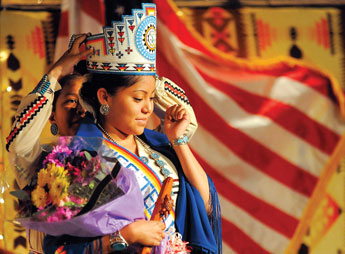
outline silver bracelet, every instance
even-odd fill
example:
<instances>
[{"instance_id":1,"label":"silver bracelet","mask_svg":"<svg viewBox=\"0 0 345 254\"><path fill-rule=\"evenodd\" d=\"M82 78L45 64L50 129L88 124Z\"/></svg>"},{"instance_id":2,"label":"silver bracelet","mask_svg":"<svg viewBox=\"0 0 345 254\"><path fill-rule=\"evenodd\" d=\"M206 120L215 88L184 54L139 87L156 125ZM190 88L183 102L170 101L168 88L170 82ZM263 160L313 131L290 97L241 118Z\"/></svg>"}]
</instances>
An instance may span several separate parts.
<instances>
[{"instance_id":1,"label":"silver bracelet","mask_svg":"<svg viewBox=\"0 0 345 254\"><path fill-rule=\"evenodd\" d=\"M127 242L120 233L120 231L117 231L113 233L110 235L109 243L110 241L110 248L115 251L120 251L126 249L128 247L128 243Z\"/></svg>"},{"instance_id":2,"label":"silver bracelet","mask_svg":"<svg viewBox=\"0 0 345 254\"><path fill-rule=\"evenodd\" d=\"M44 95L48 90L48 94L50 92L49 89L51 89L50 86L51 83L50 82L48 79L48 75L46 74L45 74L38 84L31 93L32 94L38 93L42 95Z\"/></svg>"},{"instance_id":3,"label":"silver bracelet","mask_svg":"<svg viewBox=\"0 0 345 254\"><path fill-rule=\"evenodd\" d=\"M174 145L178 146L181 145L188 144L189 141L188 136L184 135L181 135L181 136L171 141L171 144Z\"/></svg>"}]
</instances>

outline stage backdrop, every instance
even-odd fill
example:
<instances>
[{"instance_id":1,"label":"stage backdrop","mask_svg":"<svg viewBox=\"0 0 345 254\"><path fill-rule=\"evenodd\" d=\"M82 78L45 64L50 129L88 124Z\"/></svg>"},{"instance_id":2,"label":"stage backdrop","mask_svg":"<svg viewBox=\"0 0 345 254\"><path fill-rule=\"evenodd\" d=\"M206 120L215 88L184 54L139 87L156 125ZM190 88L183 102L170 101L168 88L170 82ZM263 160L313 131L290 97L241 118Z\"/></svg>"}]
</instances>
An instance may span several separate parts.
<instances>
[{"instance_id":1,"label":"stage backdrop","mask_svg":"<svg viewBox=\"0 0 345 254\"><path fill-rule=\"evenodd\" d=\"M345 105L338 85L344 87L342 59L343 51L340 34L341 14L338 9L312 9L250 8L231 10L219 8L178 10L172 1L158 0L159 21L158 32L159 71L177 82L187 91L200 123L199 131L192 141L192 148L216 183L222 203L224 253L275 253L280 254L287 250L303 253L340 253L344 247L344 168L340 162L343 150L337 146L345 127L340 115L340 109ZM52 58L51 44L53 39L48 25L52 17L45 13L1 11L1 37L1 129L2 141L8 135L12 117L21 98L31 90L45 71L45 67ZM3 226L0 230L5 239L0 241L0 245L21 254L27 249L23 229L13 225L10 221L14 216L14 201L6 191L4 198L5 202L0 204L0 216ZM63 7L62 24L60 32L59 56L65 48L70 34L78 28L68 22L82 10L81 16L89 13L100 1L89 1L84 9L77 8L73 1L66 1ZM3 142L2 144L0 170L7 173L5 180L15 189L14 179L10 173ZM267 61L246 59L270 59L279 55L288 56L304 60L295 62L292 58L281 58ZM103 18L88 16L87 20L98 26ZM329 157L334 162L328 165ZM316 189L318 197L312 195ZM6 90L10 84L12 91Z\"/></svg>"},{"instance_id":2,"label":"stage backdrop","mask_svg":"<svg viewBox=\"0 0 345 254\"><path fill-rule=\"evenodd\" d=\"M27 244L25 236L25 229L14 224L12 220L16 216L15 207L15 201L8 192L17 188L13 175L12 175L5 148L5 139L10 131L11 123L21 99L32 90L41 78L47 67L53 58L55 39L52 26L55 17L47 12L33 12L11 11L4 10L0 12L0 73L1 96L0 111L1 137L0 170L1 176L0 183L2 187L9 185L10 189L6 190L1 198L6 202L0 202L0 221L1 225L0 232L4 239L0 239L0 246L19 254L27 253Z\"/></svg>"},{"instance_id":3,"label":"stage backdrop","mask_svg":"<svg viewBox=\"0 0 345 254\"><path fill-rule=\"evenodd\" d=\"M179 10L175 8L175 12L189 27L189 33L199 38L195 31L201 35L206 42L206 48L215 54L228 59L233 56L238 58L232 58L234 63L239 62L251 67L255 66L259 69L265 69L265 59L271 59L280 56L289 56L301 60L310 66L323 71L333 76L339 85L344 89L344 66L343 62L344 52L342 33L342 18L343 14L340 9L332 8L242 8L233 10L216 7L210 8L184 8ZM338 154L331 165L327 165L324 171L332 174L323 175L323 182L317 192L318 197L313 197L308 206L305 210L290 244L286 251L291 254L299 251L300 254L315 253L342 253L345 249L345 220L343 211L345 203L344 190L344 183L345 173ZM226 253L244 253L250 244L249 238L247 247L239 246L238 242L241 238L227 232L226 228L231 226L227 220L231 221L231 216L226 213L225 218L223 239ZM223 199L223 211L230 213L236 211L226 204L234 198L228 196L228 198ZM264 246L264 242L252 232L248 234L255 243ZM229 74L228 82L233 83L237 79ZM286 117L285 122L291 121L291 117ZM239 58L248 59L247 61L238 61ZM256 59L264 60L258 65ZM245 226L240 226L242 233ZM209 67L207 73L213 69ZM228 177L234 179L236 175ZM198 70L203 70L199 65ZM287 197L282 196L283 201Z\"/></svg>"},{"instance_id":4,"label":"stage backdrop","mask_svg":"<svg viewBox=\"0 0 345 254\"><path fill-rule=\"evenodd\" d=\"M194 28L199 33L216 48L225 53L242 58L259 59L267 59L283 55L293 57L328 71L334 75L339 81L342 87L345 88L343 57L344 59L344 49L342 33L343 29L343 13L340 9L334 8L252 8L226 9L218 7L212 7L210 8L183 8L181 9L186 19Z\"/></svg>"}]
</instances>

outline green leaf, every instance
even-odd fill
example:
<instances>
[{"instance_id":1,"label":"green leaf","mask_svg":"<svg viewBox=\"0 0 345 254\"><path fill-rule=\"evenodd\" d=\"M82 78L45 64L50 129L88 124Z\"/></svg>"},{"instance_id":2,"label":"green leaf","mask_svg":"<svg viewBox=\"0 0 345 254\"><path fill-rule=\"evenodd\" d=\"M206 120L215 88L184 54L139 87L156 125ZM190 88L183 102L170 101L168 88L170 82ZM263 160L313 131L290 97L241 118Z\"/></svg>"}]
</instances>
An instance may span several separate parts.
<instances>
[{"instance_id":1,"label":"green leaf","mask_svg":"<svg viewBox=\"0 0 345 254\"><path fill-rule=\"evenodd\" d=\"M92 189L95 187L95 186L94 182L90 182L92 183L89 183L89 188Z\"/></svg>"},{"instance_id":2,"label":"green leaf","mask_svg":"<svg viewBox=\"0 0 345 254\"><path fill-rule=\"evenodd\" d=\"M11 191L10 194L18 198L19 200L26 201L30 200L30 196L29 195L26 191L22 190L17 190L15 191Z\"/></svg>"},{"instance_id":3,"label":"green leaf","mask_svg":"<svg viewBox=\"0 0 345 254\"><path fill-rule=\"evenodd\" d=\"M90 155L91 154L86 151L84 151L84 154L87 160L90 161L92 158L92 156Z\"/></svg>"}]
</instances>

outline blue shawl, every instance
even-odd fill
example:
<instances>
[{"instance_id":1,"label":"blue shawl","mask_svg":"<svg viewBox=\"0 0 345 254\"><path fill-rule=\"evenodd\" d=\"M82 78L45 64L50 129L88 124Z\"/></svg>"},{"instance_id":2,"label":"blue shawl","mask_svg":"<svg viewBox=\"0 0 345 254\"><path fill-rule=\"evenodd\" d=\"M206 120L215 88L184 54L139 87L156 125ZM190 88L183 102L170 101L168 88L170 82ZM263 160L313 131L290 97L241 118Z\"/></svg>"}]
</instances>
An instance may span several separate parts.
<instances>
[{"instance_id":1,"label":"blue shawl","mask_svg":"<svg viewBox=\"0 0 345 254\"><path fill-rule=\"evenodd\" d=\"M177 231L182 234L183 240L189 242L189 244L193 249L193 253L207 253L218 254L222 253L221 222L221 214L219 201L215 186L212 180L208 177L210 193L210 204L212 208L211 213L207 214L203 200L198 190L189 183L184 174L177 156L175 152L170 145L166 135L147 129L145 129L144 133L139 137L145 142L151 146L155 150L163 154L171 160L178 171L179 179L179 190L176 207L176 220L175 220ZM90 137L103 137L102 133L90 119L86 118L85 117L78 131L77 136Z\"/></svg>"}]
</instances>

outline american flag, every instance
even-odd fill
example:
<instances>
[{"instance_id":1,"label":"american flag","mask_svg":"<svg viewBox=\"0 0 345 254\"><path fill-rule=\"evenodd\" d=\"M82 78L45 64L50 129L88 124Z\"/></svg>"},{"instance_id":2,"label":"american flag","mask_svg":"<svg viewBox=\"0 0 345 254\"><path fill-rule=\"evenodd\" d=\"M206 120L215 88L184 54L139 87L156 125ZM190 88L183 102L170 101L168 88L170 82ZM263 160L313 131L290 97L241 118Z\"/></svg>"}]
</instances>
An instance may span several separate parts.
<instances>
[{"instance_id":1,"label":"american flag","mask_svg":"<svg viewBox=\"0 0 345 254\"><path fill-rule=\"evenodd\" d=\"M257 61L241 60L219 54L183 21L183 15L170 0L156 0L158 18L157 59L158 73L171 79L185 90L197 116L199 127L190 144L198 160L216 184L222 206L223 253L253 254L284 253L293 235L326 163L344 132L345 128L330 78L319 71L308 67L299 62L284 57L269 61ZM60 56L66 49L70 35L74 33L85 32L99 33L104 21L104 1L94 0L90 1L64 0L56 56ZM129 6L116 6L118 11L125 10ZM87 22L76 17L87 16Z\"/></svg>"},{"instance_id":2,"label":"american flag","mask_svg":"<svg viewBox=\"0 0 345 254\"><path fill-rule=\"evenodd\" d=\"M328 76L299 62L283 57L268 61L240 60L218 53L183 21L183 15L170 0L156 0L158 17L157 66L159 75L168 77L181 86L186 92L197 116L199 127L190 144L199 161L216 184L222 207L223 253L255 254L284 253L298 225L323 169L345 130L338 104L333 92L332 82ZM342 96L338 88L337 95Z\"/></svg>"},{"instance_id":3,"label":"american flag","mask_svg":"<svg viewBox=\"0 0 345 254\"><path fill-rule=\"evenodd\" d=\"M61 7L61 11L58 35L55 48L55 60L59 59L62 55L67 49L68 44L69 40L73 34L86 33L90 32L94 34L100 33L103 31L102 28L105 24L105 6L103 0L89 0L85 1L79 0L62 0Z\"/></svg>"}]
</instances>

